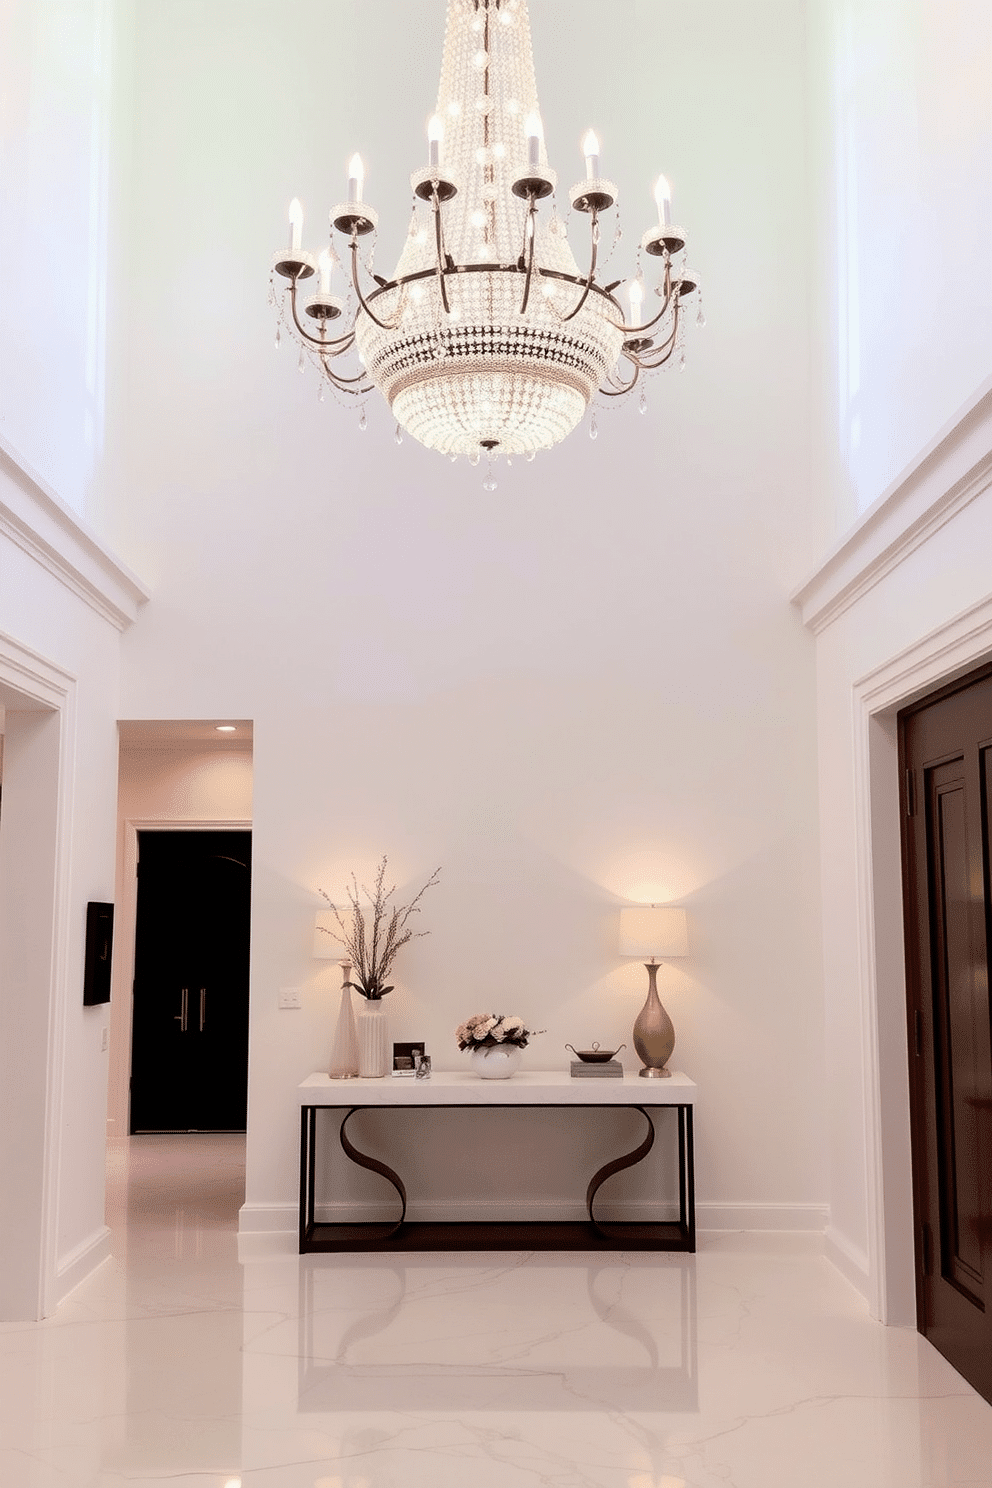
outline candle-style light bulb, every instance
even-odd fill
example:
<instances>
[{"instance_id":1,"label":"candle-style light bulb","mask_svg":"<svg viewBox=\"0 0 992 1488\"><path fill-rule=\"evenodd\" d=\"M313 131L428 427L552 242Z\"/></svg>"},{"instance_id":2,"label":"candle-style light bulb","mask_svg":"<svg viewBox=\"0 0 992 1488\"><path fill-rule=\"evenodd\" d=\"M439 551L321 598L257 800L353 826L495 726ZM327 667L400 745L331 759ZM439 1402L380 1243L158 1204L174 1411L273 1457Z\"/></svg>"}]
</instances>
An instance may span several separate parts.
<instances>
[{"instance_id":1,"label":"candle-style light bulb","mask_svg":"<svg viewBox=\"0 0 992 1488\"><path fill-rule=\"evenodd\" d=\"M671 187L665 175L660 175L654 189L654 196L658 209L660 226L671 226Z\"/></svg>"},{"instance_id":2,"label":"candle-style light bulb","mask_svg":"<svg viewBox=\"0 0 992 1488\"><path fill-rule=\"evenodd\" d=\"M429 166L435 168L439 166L440 145L443 138L443 124L439 115L435 114L431 118L428 124L427 133L429 148Z\"/></svg>"},{"instance_id":3,"label":"candle-style light bulb","mask_svg":"<svg viewBox=\"0 0 992 1488\"><path fill-rule=\"evenodd\" d=\"M332 262L330 253L328 248L324 248L320 254L318 260L320 280L320 293L326 297L330 291L330 281L332 269Z\"/></svg>"},{"instance_id":4,"label":"candle-style light bulb","mask_svg":"<svg viewBox=\"0 0 992 1488\"><path fill-rule=\"evenodd\" d=\"M644 291L643 285L640 279L635 278L628 284L629 310L629 324L632 328L641 326Z\"/></svg>"},{"instance_id":5,"label":"candle-style light bulb","mask_svg":"<svg viewBox=\"0 0 992 1488\"><path fill-rule=\"evenodd\" d=\"M290 252L297 256L301 250L303 215L302 206L298 198L294 197L289 207L290 239Z\"/></svg>"},{"instance_id":6,"label":"candle-style light bulb","mask_svg":"<svg viewBox=\"0 0 992 1488\"><path fill-rule=\"evenodd\" d=\"M599 175L599 143L596 135L591 128L583 137L582 148L585 157L586 179L595 180Z\"/></svg>"},{"instance_id":7,"label":"candle-style light bulb","mask_svg":"<svg viewBox=\"0 0 992 1488\"><path fill-rule=\"evenodd\" d=\"M348 199L350 204L361 204L364 179L364 166L360 156L356 153L350 160L348 169L349 175L349 192Z\"/></svg>"},{"instance_id":8,"label":"candle-style light bulb","mask_svg":"<svg viewBox=\"0 0 992 1488\"><path fill-rule=\"evenodd\" d=\"M528 115L525 121L525 131L528 143L528 167L538 167L540 163L540 149L543 138L543 126L539 115L535 112Z\"/></svg>"}]
</instances>

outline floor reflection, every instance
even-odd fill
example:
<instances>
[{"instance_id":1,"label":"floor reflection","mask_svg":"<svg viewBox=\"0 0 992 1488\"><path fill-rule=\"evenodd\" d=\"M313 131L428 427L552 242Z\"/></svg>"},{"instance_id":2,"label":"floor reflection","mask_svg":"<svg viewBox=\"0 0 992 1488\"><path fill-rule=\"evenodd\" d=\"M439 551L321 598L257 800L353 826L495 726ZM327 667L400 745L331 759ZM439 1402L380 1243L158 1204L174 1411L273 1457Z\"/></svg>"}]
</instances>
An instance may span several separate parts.
<instances>
[{"instance_id":1,"label":"floor reflection","mask_svg":"<svg viewBox=\"0 0 992 1488\"><path fill-rule=\"evenodd\" d=\"M696 1257L669 1253L619 1255L590 1262L587 1255L529 1255L418 1257L362 1256L343 1266L340 1258L310 1257L301 1263L299 1281L299 1405L302 1412L362 1410L368 1402L370 1378L387 1381L390 1410L524 1411L609 1409L690 1412L698 1409Z\"/></svg>"},{"instance_id":2,"label":"floor reflection","mask_svg":"<svg viewBox=\"0 0 992 1488\"><path fill-rule=\"evenodd\" d=\"M244 1136L196 1134L134 1136L111 1151L108 1207L115 1257L125 1263L123 1343L124 1406L118 1431L105 1447L106 1468L124 1474L172 1475L184 1472L213 1473L219 1486L235 1481L231 1475L241 1460L242 1369L241 1364L243 1276L237 1263L236 1216L244 1195Z\"/></svg>"},{"instance_id":3,"label":"floor reflection","mask_svg":"<svg viewBox=\"0 0 992 1488\"><path fill-rule=\"evenodd\" d=\"M289 1251L240 1265L235 1250L243 1155L236 1139L166 1138L129 1143L115 1156L114 1255L43 1324L0 1324L0 1483L11 1488L336 1488L728 1488L836 1488L975 1488L992 1483L992 1410L917 1333L873 1322L861 1297L819 1253L814 1235L708 1235L695 1257L670 1253L297 1256Z\"/></svg>"}]
</instances>

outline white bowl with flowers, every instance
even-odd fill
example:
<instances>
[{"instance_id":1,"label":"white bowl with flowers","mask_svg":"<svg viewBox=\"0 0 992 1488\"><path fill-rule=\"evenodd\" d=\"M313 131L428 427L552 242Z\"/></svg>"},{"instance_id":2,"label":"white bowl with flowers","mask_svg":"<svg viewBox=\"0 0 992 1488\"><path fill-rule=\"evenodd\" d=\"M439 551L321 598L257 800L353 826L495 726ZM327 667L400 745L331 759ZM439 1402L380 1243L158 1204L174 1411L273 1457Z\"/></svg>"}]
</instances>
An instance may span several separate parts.
<instances>
[{"instance_id":1,"label":"white bowl with flowers","mask_svg":"<svg viewBox=\"0 0 992 1488\"><path fill-rule=\"evenodd\" d=\"M529 1030L519 1016L494 1013L474 1014L455 1031L459 1049L471 1052L473 1072L483 1078L508 1078L514 1074L521 1061L521 1054L531 1038L545 1030Z\"/></svg>"}]
</instances>

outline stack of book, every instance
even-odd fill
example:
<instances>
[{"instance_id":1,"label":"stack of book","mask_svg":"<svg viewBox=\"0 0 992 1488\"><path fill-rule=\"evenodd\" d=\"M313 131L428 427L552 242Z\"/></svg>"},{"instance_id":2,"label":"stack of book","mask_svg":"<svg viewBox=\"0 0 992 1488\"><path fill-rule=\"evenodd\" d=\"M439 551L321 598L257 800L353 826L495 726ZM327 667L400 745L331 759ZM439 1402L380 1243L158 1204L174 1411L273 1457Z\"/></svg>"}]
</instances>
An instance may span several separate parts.
<instances>
[{"instance_id":1,"label":"stack of book","mask_svg":"<svg viewBox=\"0 0 992 1488\"><path fill-rule=\"evenodd\" d=\"M577 1060L571 1060L571 1077L576 1078L623 1078L623 1067L617 1058L594 1063Z\"/></svg>"}]
</instances>

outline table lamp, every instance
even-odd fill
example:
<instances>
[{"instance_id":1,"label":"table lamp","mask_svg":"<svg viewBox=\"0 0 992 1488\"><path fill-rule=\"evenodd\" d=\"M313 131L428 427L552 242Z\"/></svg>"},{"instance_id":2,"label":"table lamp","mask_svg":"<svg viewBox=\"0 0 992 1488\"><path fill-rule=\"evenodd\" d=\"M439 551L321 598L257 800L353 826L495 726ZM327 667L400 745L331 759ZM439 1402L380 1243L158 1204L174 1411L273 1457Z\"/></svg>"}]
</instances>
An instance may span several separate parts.
<instances>
[{"instance_id":1,"label":"table lamp","mask_svg":"<svg viewBox=\"0 0 992 1488\"><path fill-rule=\"evenodd\" d=\"M640 906L620 909L620 955L644 958L649 980L648 996L633 1026L633 1043L644 1067L638 1072L641 1077L653 1078L670 1077L671 1071L666 1067L675 1045L674 1027L658 996L656 982L659 958L663 960L688 955L686 910L667 906Z\"/></svg>"}]
</instances>

